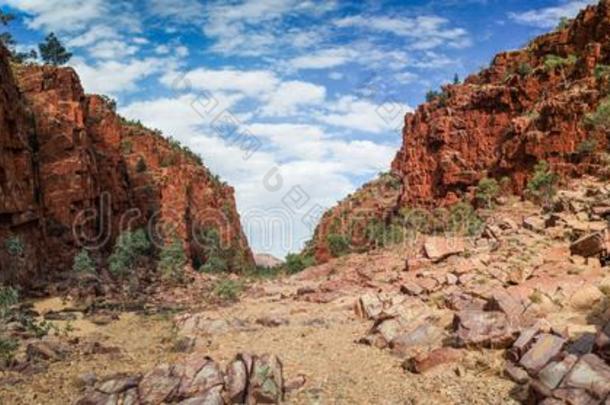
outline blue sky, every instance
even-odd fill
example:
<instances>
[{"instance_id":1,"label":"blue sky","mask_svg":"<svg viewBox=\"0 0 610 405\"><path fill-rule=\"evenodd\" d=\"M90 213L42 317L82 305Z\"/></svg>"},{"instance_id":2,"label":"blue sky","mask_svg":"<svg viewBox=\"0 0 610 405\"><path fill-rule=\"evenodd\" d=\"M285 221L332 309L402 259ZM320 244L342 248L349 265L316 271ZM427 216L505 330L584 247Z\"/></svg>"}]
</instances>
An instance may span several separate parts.
<instances>
[{"instance_id":1,"label":"blue sky","mask_svg":"<svg viewBox=\"0 0 610 405\"><path fill-rule=\"evenodd\" d=\"M77 70L87 92L107 94L118 100L119 112L173 136L200 154L206 165L235 187L238 206L253 249L283 256L286 252L299 250L312 233L315 216L382 171L386 171L400 144L403 115L422 102L427 91L453 79L456 73L462 78L487 66L496 52L522 47L531 38L554 28L562 16L572 17L592 0L423 0L419 1L175 0L104 1L100 0L0 0L2 8L19 16L9 28L23 48L34 47L48 32L55 32L75 55L70 64ZM235 142L237 132L250 142Z\"/></svg>"}]
</instances>

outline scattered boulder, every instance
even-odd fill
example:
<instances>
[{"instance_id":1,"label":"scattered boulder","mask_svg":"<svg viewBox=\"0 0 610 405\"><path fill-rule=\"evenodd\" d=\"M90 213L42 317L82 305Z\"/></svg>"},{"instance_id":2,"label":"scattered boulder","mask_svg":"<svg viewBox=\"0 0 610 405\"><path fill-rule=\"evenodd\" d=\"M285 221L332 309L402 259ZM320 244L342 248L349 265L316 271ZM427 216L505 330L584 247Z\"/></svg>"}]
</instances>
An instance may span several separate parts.
<instances>
[{"instance_id":1,"label":"scattered boulder","mask_svg":"<svg viewBox=\"0 0 610 405\"><path fill-rule=\"evenodd\" d=\"M464 310L457 313L454 318L454 328L457 347L480 347L503 348L509 347L515 340L515 331L511 325L508 318L504 313L497 311Z\"/></svg>"},{"instance_id":2,"label":"scattered boulder","mask_svg":"<svg viewBox=\"0 0 610 405\"><path fill-rule=\"evenodd\" d=\"M441 365L458 362L463 358L463 351L449 347L443 347L424 354L421 354L406 360L403 364L403 368L407 371L421 374L433 369Z\"/></svg>"},{"instance_id":3,"label":"scattered boulder","mask_svg":"<svg viewBox=\"0 0 610 405\"><path fill-rule=\"evenodd\" d=\"M208 405L243 404L279 404L283 399L283 394L285 390L282 363L275 355L257 355L239 354L227 367L225 372L209 357L197 355L190 356L184 363L174 365L164 364L156 367L143 376L118 375L107 378L86 389L85 394L76 403L80 405L119 404L149 404L176 403L194 405L204 404ZM304 378L295 383L291 388L304 385Z\"/></svg>"},{"instance_id":4,"label":"scattered boulder","mask_svg":"<svg viewBox=\"0 0 610 405\"><path fill-rule=\"evenodd\" d=\"M534 375L550 361L554 359L558 356L566 342L565 339L551 334L545 333L537 336L535 342L532 346L521 358L519 364L531 374Z\"/></svg>"},{"instance_id":5,"label":"scattered boulder","mask_svg":"<svg viewBox=\"0 0 610 405\"><path fill-rule=\"evenodd\" d=\"M357 315L361 318L368 319L375 319L383 310L384 306L383 302L378 295L374 294L366 294L359 298L356 304L355 311Z\"/></svg>"},{"instance_id":6,"label":"scattered boulder","mask_svg":"<svg viewBox=\"0 0 610 405\"><path fill-rule=\"evenodd\" d=\"M610 367L602 360L594 354L587 354L582 356L562 382L562 387L567 388L577 388L584 389L587 393L592 394L595 398L603 400L610 394Z\"/></svg>"},{"instance_id":7,"label":"scattered boulder","mask_svg":"<svg viewBox=\"0 0 610 405\"><path fill-rule=\"evenodd\" d=\"M606 248L605 243L605 233L599 232L584 236L574 242L570 246L570 251L572 255L578 255L584 257L591 257L600 254L604 252Z\"/></svg>"},{"instance_id":8,"label":"scattered boulder","mask_svg":"<svg viewBox=\"0 0 610 405\"><path fill-rule=\"evenodd\" d=\"M287 325L290 323L288 319L282 318L277 316L269 315L270 316L265 316L257 319L256 322L258 324L265 327L277 327Z\"/></svg>"},{"instance_id":9,"label":"scattered boulder","mask_svg":"<svg viewBox=\"0 0 610 405\"><path fill-rule=\"evenodd\" d=\"M465 242L463 238L428 237L424 244L424 250L426 255L432 262L437 263L453 255L459 254L464 252L466 248Z\"/></svg>"},{"instance_id":10,"label":"scattered boulder","mask_svg":"<svg viewBox=\"0 0 610 405\"><path fill-rule=\"evenodd\" d=\"M68 346L58 341L52 340L42 340L27 344L26 353L28 361L44 360L53 362L56 361L60 361L65 359L70 351Z\"/></svg>"}]
</instances>

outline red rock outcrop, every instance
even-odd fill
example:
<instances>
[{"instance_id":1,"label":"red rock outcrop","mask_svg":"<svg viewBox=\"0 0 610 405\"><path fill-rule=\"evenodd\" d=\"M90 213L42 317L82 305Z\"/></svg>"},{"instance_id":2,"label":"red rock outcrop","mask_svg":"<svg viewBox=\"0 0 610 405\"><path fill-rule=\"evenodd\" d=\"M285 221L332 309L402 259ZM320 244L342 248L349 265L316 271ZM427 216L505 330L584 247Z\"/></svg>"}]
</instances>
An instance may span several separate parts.
<instances>
[{"instance_id":1,"label":"red rock outcrop","mask_svg":"<svg viewBox=\"0 0 610 405\"><path fill-rule=\"evenodd\" d=\"M468 197L482 177L509 178L512 191L518 194L523 193L534 166L541 160L547 160L555 172L564 177L593 172L604 166L604 160L597 152L607 150L608 142L606 131L586 124L585 116L595 111L610 92L610 2L603 0L599 5L586 8L567 28L536 38L526 48L497 55L489 68L467 78L463 84L447 85L435 99L420 106L415 112L407 114L403 131L403 143L392 164L391 173L402 182L400 196L392 207L377 201L382 207L375 213L366 215L378 218L406 207L435 207L449 205ZM349 197L326 214L316 232L310 249L315 253L318 261L326 261L328 257L327 237L334 221L343 217L342 223L352 222L351 218L358 217L361 206L373 206L375 202ZM578 151L585 140L593 150L586 154ZM368 193L373 200L376 193ZM367 194L367 186L361 194Z\"/></svg>"},{"instance_id":2,"label":"red rock outcrop","mask_svg":"<svg viewBox=\"0 0 610 405\"><path fill-rule=\"evenodd\" d=\"M9 65L5 49L0 54L0 239L0 280L32 281L38 275L54 274L71 268L74 255L85 245L95 248L100 260L110 251L116 238L123 230L147 226L151 237L160 244L169 238L177 237L181 240L194 266L205 263L206 241L198 237L200 229L211 228L218 230L225 248L230 249L234 258L230 266L233 271L253 264L253 257L241 228L232 188L221 182L204 167L198 157L176 143L136 123L128 122L115 113L113 103L105 97L85 94L78 77L72 69L32 65Z\"/></svg>"}]
</instances>

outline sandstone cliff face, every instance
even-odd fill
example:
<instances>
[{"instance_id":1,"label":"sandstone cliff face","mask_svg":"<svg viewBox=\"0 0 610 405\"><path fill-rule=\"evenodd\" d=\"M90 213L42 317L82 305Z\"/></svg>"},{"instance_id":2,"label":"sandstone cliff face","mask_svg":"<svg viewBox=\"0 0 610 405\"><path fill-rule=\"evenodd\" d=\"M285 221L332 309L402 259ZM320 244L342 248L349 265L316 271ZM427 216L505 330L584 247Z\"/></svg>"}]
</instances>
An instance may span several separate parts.
<instances>
[{"instance_id":1,"label":"sandstone cliff face","mask_svg":"<svg viewBox=\"0 0 610 405\"><path fill-rule=\"evenodd\" d=\"M23 283L39 276L70 270L74 255L85 245L95 248L97 260L103 261L121 231L146 226L159 245L168 238L179 237L195 267L205 262L206 242L196 237L203 228L217 228L226 248L230 249L235 259L231 269L253 265L253 258L241 228L235 204L233 189L217 180L194 156L156 132L126 121L115 113L111 102L103 97L85 95L76 73L72 69L44 66L9 66L5 50L1 50L0 62L0 279L12 279Z\"/></svg>"},{"instance_id":2,"label":"sandstone cliff face","mask_svg":"<svg viewBox=\"0 0 610 405\"><path fill-rule=\"evenodd\" d=\"M373 216L384 217L389 212L398 212L401 208L421 206L430 208L452 204L468 197L482 177L509 178L512 191L518 194L523 193L535 163L546 159L555 171L564 177L577 176L600 169L603 160L595 153L584 155L577 150L584 140L594 141L595 151L607 150L608 141L606 131L585 125L585 116L596 110L601 101L610 94L608 71L605 65L610 65L610 2L603 1L598 5L584 9L568 28L534 39L526 49L498 54L489 68L468 78L463 84L445 86L440 96L405 117L402 146L392 164L392 174L400 179L402 186L396 204L383 207ZM372 202L348 198L325 215L314 236L312 247L319 261L327 261L327 239L329 226L340 215L346 217L359 215L357 206L372 206ZM555 68L548 61L556 57L563 58Z\"/></svg>"}]
</instances>

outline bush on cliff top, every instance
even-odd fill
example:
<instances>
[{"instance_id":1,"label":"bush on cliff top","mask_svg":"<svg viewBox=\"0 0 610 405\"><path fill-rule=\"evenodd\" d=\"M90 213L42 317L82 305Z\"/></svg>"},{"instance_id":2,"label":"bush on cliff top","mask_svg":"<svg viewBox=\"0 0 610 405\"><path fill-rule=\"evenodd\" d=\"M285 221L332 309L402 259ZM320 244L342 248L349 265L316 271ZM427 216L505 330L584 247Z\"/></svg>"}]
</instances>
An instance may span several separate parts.
<instances>
[{"instance_id":1,"label":"bush on cliff top","mask_svg":"<svg viewBox=\"0 0 610 405\"><path fill-rule=\"evenodd\" d=\"M117 240L114 248L109 260L109 268L111 273L118 276L122 276L129 272L134 270L138 260L150 252L151 245L144 230L140 229L135 231L127 231L121 234Z\"/></svg>"},{"instance_id":2,"label":"bush on cliff top","mask_svg":"<svg viewBox=\"0 0 610 405\"><path fill-rule=\"evenodd\" d=\"M570 55L565 58L555 55L546 55L544 61L544 69L548 72L561 68L572 66L577 63L578 58L574 55Z\"/></svg>"},{"instance_id":3,"label":"bush on cliff top","mask_svg":"<svg viewBox=\"0 0 610 405\"><path fill-rule=\"evenodd\" d=\"M597 129L610 130L610 97L601 101L597 108L595 112L588 114L585 118L585 123Z\"/></svg>"}]
</instances>

